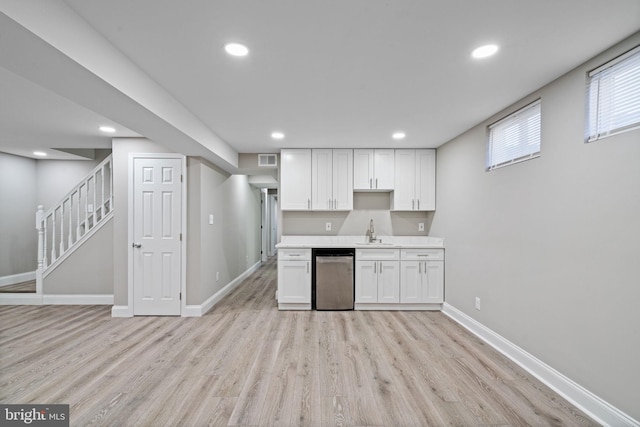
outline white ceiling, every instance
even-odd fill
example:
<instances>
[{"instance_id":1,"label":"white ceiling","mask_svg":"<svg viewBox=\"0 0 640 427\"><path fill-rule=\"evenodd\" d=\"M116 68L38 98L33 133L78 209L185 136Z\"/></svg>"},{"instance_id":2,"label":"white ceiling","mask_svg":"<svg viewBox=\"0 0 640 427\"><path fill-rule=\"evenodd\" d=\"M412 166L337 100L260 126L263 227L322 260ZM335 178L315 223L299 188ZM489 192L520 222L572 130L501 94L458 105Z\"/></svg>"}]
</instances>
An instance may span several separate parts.
<instances>
[{"instance_id":1,"label":"white ceiling","mask_svg":"<svg viewBox=\"0 0 640 427\"><path fill-rule=\"evenodd\" d=\"M271 1L239 0L214 1L132 0L47 0L46 7L70 8L152 80L185 107L189 114L238 152L274 152L284 147L437 147L640 29L640 0L551 0L529 1L499 0L426 0L404 1L375 0ZM57 94L59 87L42 88L0 67L1 151L34 145L103 147L106 139L95 130L97 122L115 123L124 137L138 133L154 139L153 129L88 105L77 105ZM474 47L491 42L500 45L498 55L478 62L469 56ZM247 58L231 58L224 53L223 44L231 40L245 43L251 51ZM8 0L0 0L0 10L15 18L17 5L7 9ZM403 142L393 142L390 134L401 129L408 135ZM76 34L85 51L91 51L90 37ZM283 141L271 141L270 132L280 130L287 135ZM0 43L12 43L0 34Z\"/></svg>"}]
</instances>

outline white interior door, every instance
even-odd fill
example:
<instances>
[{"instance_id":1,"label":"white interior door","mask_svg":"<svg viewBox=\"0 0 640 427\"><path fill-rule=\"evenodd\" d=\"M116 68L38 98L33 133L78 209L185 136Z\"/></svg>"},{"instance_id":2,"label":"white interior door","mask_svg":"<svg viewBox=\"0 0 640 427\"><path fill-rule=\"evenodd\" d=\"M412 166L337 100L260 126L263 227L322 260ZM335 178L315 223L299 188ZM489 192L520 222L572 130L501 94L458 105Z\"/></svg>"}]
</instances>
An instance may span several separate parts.
<instances>
[{"instance_id":1,"label":"white interior door","mask_svg":"<svg viewBox=\"0 0 640 427\"><path fill-rule=\"evenodd\" d=\"M267 189L261 189L261 261L266 262L268 258L269 228L269 201L268 196Z\"/></svg>"},{"instance_id":2,"label":"white interior door","mask_svg":"<svg viewBox=\"0 0 640 427\"><path fill-rule=\"evenodd\" d=\"M181 289L181 224L182 186L181 182L182 158L134 158L133 165L134 184L133 195L133 315L181 315L180 295Z\"/></svg>"}]
</instances>

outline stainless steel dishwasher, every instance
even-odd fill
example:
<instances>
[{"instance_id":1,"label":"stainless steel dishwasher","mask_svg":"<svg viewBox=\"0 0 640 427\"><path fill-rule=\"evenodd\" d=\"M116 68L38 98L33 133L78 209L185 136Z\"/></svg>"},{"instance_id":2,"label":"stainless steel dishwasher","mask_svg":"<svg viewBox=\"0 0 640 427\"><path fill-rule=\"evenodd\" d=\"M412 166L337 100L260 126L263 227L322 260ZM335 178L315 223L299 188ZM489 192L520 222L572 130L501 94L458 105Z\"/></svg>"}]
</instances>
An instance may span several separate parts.
<instances>
[{"instance_id":1,"label":"stainless steel dishwasher","mask_svg":"<svg viewBox=\"0 0 640 427\"><path fill-rule=\"evenodd\" d=\"M354 306L354 249L315 249L313 252L313 268L314 272L312 282L313 298L312 299L316 310L353 310Z\"/></svg>"}]
</instances>

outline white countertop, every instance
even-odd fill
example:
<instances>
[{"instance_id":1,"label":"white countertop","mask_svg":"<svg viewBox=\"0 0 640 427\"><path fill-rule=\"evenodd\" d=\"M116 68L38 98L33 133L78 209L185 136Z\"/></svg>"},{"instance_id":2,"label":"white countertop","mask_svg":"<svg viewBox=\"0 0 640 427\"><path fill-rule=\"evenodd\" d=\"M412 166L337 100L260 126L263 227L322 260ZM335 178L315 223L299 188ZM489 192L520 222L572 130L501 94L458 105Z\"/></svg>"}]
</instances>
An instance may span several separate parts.
<instances>
[{"instance_id":1,"label":"white countertop","mask_svg":"<svg viewBox=\"0 0 640 427\"><path fill-rule=\"evenodd\" d=\"M388 248L392 247L399 248L444 248L444 238L428 236L376 236L382 243L367 243L367 236L298 236L282 235L281 242L276 245L276 248Z\"/></svg>"}]
</instances>

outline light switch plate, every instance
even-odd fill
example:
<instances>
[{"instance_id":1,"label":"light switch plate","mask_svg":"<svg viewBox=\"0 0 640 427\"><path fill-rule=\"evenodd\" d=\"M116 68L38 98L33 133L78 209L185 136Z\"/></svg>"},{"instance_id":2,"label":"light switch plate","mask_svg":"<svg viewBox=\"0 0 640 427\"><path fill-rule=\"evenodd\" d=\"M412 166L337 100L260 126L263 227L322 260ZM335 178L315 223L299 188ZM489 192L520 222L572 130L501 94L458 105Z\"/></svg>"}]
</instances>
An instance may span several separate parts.
<instances>
[{"instance_id":1,"label":"light switch plate","mask_svg":"<svg viewBox=\"0 0 640 427\"><path fill-rule=\"evenodd\" d=\"M211 214L209 216L209 225L213 225L214 223L214 216L215 215Z\"/></svg>"},{"instance_id":2,"label":"light switch plate","mask_svg":"<svg viewBox=\"0 0 640 427\"><path fill-rule=\"evenodd\" d=\"M475 300L475 306L476 310L480 310L481 308L481 301L479 297L476 297Z\"/></svg>"},{"instance_id":3,"label":"light switch plate","mask_svg":"<svg viewBox=\"0 0 640 427\"><path fill-rule=\"evenodd\" d=\"M418 231L424 231L424 223L419 223L418 226Z\"/></svg>"},{"instance_id":4,"label":"light switch plate","mask_svg":"<svg viewBox=\"0 0 640 427\"><path fill-rule=\"evenodd\" d=\"M331 222L326 222L325 227L325 231L331 231L332 227L332 226Z\"/></svg>"}]
</instances>

